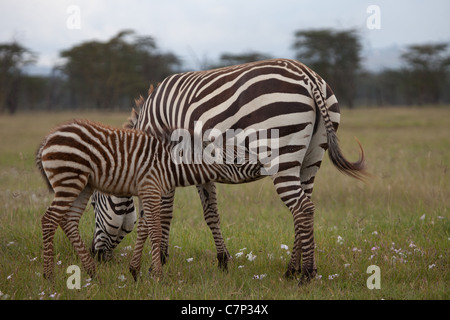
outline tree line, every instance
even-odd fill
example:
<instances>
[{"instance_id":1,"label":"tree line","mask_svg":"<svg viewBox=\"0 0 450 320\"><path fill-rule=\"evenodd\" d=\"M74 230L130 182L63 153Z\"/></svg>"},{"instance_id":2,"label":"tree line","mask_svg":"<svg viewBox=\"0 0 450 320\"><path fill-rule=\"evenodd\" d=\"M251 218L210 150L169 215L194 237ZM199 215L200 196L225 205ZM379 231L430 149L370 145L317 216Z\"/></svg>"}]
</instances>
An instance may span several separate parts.
<instances>
[{"instance_id":1,"label":"tree line","mask_svg":"<svg viewBox=\"0 0 450 320\"><path fill-rule=\"evenodd\" d=\"M130 30L123 30L107 41L87 41L60 52L60 56L64 62L54 67L48 76L36 76L25 74L24 69L37 61L37 55L18 42L4 43L0 44L0 113L34 110L91 109L129 109L134 98L140 94L145 95L150 84L157 84L170 74L184 71L182 63L175 53L162 51L152 36L141 36ZM330 84L342 105L351 108L363 106L410 105L443 104L450 103L450 57L448 43L421 44L408 46L400 57L404 65L397 69L387 69L377 72L370 72L362 68L362 49L361 38L356 30L317 29L319 30L301 30L294 33L292 48L295 53L295 58L309 66L319 74ZM223 53L217 62L208 64L205 68L211 68L266 59L272 56L260 52L252 51L241 53Z\"/></svg>"}]
</instances>

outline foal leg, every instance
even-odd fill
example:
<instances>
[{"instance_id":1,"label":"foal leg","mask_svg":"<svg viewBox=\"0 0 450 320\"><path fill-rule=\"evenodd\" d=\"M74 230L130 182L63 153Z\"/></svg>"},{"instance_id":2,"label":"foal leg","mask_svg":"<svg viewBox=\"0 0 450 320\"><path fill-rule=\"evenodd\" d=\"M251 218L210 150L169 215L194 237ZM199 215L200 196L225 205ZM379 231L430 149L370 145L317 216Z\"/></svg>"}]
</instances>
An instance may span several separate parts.
<instances>
[{"instance_id":1,"label":"foal leg","mask_svg":"<svg viewBox=\"0 0 450 320\"><path fill-rule=\"evenodd\" d=\"M169 255L169 242L170 226L173 215L173 207L175 192L175 188L174 190L165 195L161 198L161 202L160 213L162 233L161 250L161 262L164 266Z\"/></svg>"},{"instance_id":2,"label":"foal leg","mask_svg":"<svg viewBox=\"0 0 450 320\"><path fill-rule=\"evenodd\" d=\"M90 197L94 191L90 187L86 187L80 194L74 202L68 211L65 217L61 222L60 225L72 244L78 255L81 261L84 268L89 275L89 276L94 277L96 273L96 267L93 259L86 248L80 236L79 229L79 221L86 207Z\"/></svg>"},{"instance_id":3,"label":"foal leg","mask_svg":"<svg viewBox=\"0 0 450 320\"><path fill-rule=\"evenodd\" d=\"M142 210L142 213L139 218L137 229L137 238L131 261L129 267L130 272L132 275L135 281L137 281L137 277L140 271L141 260L142 252L145 242L149 234L149 230L145 216Z\"/></svg>"},{"instance_id":4,"label":"foal leg","mask_svg":"<svg viewBox=\"0 0 450 320\"><path fill-rule=\"evenodd\" d=\"M75 195L68 197L64 191L55 190L54 198L52 202L41 219L43 242L43 256L44 263L43 274L45 279L52 279L54 268L54 246L53 241L56 230L61 221L64 219L73 202L77 199L77 195Z\"/></svg>"},{"instance_id":5,"label":"foal leg","mask_svg":"<svg viewBox=\"0 0 450 320\"><path fill-rule=\"evenodd\" d=\"M204 214L204 218L207 224L211 231L213 236L216 249L218 262L218 267L223 270L227 270L227 264L231 257L227 249L221 232L220 223L220 218L218 212L217 203L216 188L215 183L211 182L203 185L198 185L197 188L201 201L203 208Z\"/></svg>"},{"instance_id":6,"label":"foal leg","mask_svg":"<svg viewBox=\"0 0 450 320\"><path fill-rule=\"evenodd\" d=\"M162 274L161 251L162 234L160 216L161 195L159 190L153 188L141 193L139 197L143 206L143 210L144 214L140 218L137 230L137 239L129 269L135 280L136 280L140 269L142 252L145 242L150 233L152 244L152 261L150 270L152 274L158 277Z\"/></svg>"},{"instance_id":7,"label":"foal leg","mask_svg":"<svg viewBox=\"0 0 450 320\"><path fill-rule=\"evenodd\" d=\"M160 212L162 233L161 250L161 262L164 266L169 255L168 251L169 249L169 243L170 227L171 221L173 217L173 206L175 193L175 189L166 195L161 197L161 201ZM144 212L143 205L141 200L139 200L139 207L140 217L144 217Z\"/></svg>"}]
</instances>

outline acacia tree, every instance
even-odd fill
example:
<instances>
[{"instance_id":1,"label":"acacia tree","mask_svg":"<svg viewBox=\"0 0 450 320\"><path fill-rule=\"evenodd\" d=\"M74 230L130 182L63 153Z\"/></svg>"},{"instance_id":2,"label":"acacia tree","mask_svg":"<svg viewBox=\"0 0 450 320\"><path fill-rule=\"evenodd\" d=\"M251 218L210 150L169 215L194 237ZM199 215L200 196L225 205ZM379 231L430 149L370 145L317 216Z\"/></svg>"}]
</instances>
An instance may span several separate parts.
<instances>
[{"instance_id":1,"label":"acacia tree","mask_svg":"<svg viewBox=\"0 0 450 320\"><path fill-rule=\"evenodd\" d=\"M408 83L411 88L415 102L419 104L431 103L435 104L440 102L445 86L445 80L450 64L450 55L447 51L448 43L440 43L436 44L416 45L409 46L406 52L402 54L401 58L406 64L406 72L408 76Z\"/></svg>"},{"instance_id":2,"label":"acacia tree","mask_svg":"<svg viewBox=\"0 0 450 320\"><path fill-rule=\"evenodd\" d=\"M356 93L356 80L361 61L360 53L362 48L359 36L355 30L347 30L339 31L331 29L320 29L316 30L299 31L295 32L295 38L293 47L296 52L296 58L309 66L324 78L333 89L339 100L345 103L351 108L354 106L354 101Z\"/></svg>"},{"instance_id":3,"label":"acacia tree","mask_svg":"<svg viewBox=\"0 0 450 320\"><path fill-rule=\"evenodd\" d=\"M104 42L95 41L85 42L60 53L67 60L61 69L67 78L72 106L93 104L98 108L110 108L115 107L124 101L132 100L139 92L146 93L150 83L155 83L160 81L166 76L173 73L173 68L180 63L176 56L170 53L160 53L153 38L136 36L132 30L126 30L120 32L108 41Z\"/></svg>"},{"instance_id":4,"label":"acacia tree","mask_svg":"<svg viewBox=\"0 0 450 320\"><path fill-rule=\"evenodd\" d=\"M12 114L16 112L18 106L19 90L22 77L22 70L25 66L35 62L36 58L35 54L15 41L11 43L6 43L0 44L0 111L6 110Z\"/></svg>"}]
</instances>

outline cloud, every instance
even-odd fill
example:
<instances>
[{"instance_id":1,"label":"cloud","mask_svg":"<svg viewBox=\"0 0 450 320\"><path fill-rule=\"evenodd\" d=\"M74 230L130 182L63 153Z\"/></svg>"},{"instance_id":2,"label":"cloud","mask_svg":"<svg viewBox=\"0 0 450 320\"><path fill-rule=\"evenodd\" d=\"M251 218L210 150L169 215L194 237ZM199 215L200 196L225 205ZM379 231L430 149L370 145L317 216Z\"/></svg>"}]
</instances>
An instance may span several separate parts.
<instances>
[{"instance_id":1,"label":"cloud","mask_svg":"<svg viewBox=\"0 0 450 320\"><path fill-rule=\"evenodd\" d=\"M365 0L325 1L303 0L284 0L276 2L265 0L182 0L158 1L130 0L126 1L98 0L94 1L84 0L21 0L21 1L0 1L0 42L10 41L15 38L29 48L39 54L39 64L49 65L58 60L59 52L85 41L96 40L105 41L124 29L134 29L138 34L154 36L162 50L176 52L191 68L199 67L199 61L205 59L214 61L223 52L240 52L254 50L280 57L294 57L290 48L294 31L301 29L322 28L357 28L360 32L365 47L378 48L415 43L450 40L450 21L447 17L450 7L449 0L432 0L425 2L420 0L376 1L381 11L381 30L368 30L366 26L367 8L373 1ZM74 30L67 28L66 22L70 15L66 10L71 4L80 7L81 27Z\"/></svg>"}]
</instances>

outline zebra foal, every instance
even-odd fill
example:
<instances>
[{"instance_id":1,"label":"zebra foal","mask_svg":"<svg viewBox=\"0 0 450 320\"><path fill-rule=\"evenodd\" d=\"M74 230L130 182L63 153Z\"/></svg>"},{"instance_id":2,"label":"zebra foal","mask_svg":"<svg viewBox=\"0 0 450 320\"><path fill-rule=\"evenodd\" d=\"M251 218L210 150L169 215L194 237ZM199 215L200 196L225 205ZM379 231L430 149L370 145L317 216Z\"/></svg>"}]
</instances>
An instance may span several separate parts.
<instances>
[{"instance_id":1,"label":"zebra foal","mask_svg":"<svg viewBox=\"0 0 450 320\"><path fill-rule=\"evenodd\" d=\"M36 163L48 185L50 190L54 191L54 198L41 220L42 225L44 256L44 277L51 278L53 273L53 238L59 224L74 247L81 260L83 267L90 276L94 276L96 272L94 260L87 250L80 236L78 227L79 221L93 192L98 190L106 193L127 196L138 196L144 213L139 220L137 231L137 239L130 264L130 271L136 280L140 267L143 246L149 234L152 242L152 254L151 271L156 276L162 275L161 251L162 233L160 215L161 197L175 189L175 187L202 184L212 181L225 181L229 183L239 183L258 178L260 174L260 167L257 163L230 167L214 163L188 164L173 160L174 148L180 147L166 137L157 138L143 132L131 129L118 129L85 120L74 120L56 128L44 139L37 152Z\"/></svg>"}]
</instances>

